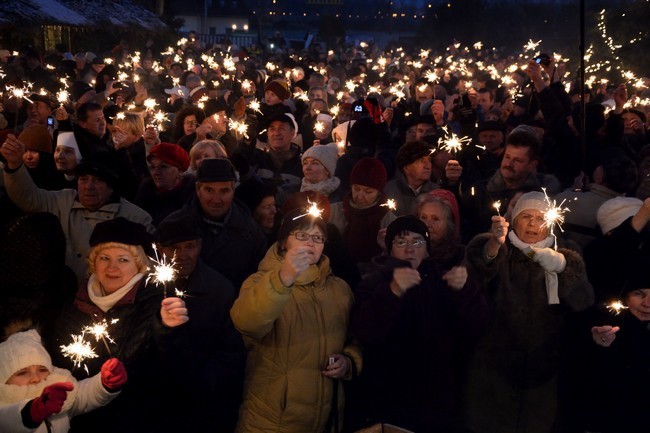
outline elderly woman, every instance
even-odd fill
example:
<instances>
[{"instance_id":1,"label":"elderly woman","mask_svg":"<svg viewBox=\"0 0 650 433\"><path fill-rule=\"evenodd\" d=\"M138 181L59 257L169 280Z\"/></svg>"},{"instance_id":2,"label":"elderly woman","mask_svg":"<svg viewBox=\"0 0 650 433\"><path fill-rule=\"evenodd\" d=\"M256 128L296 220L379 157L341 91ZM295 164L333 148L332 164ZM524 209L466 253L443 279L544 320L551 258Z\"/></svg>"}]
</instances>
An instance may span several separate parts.
<instances>
[{"instance_id":1,"label":"elderly woman","mask_svg":"<svg viewBox=\"0 0 650 433\"><path fill-rule=\"evenodd\" d=\"M356 302L351 319L351 333L364 347L364 372L360 375L357 388L358 394L349 398L354 417L363 422L387 422L419 432L435 432L450 431L457 407L459 380L457 365L462 355L488 323L488 304L484 292L469 278L464 265L441 270L429 256L431 249L428 227L417 218L409 215L398 218L389 225L385 241L388 255L382 257L382 267L364 278L355 291Z\"/></svg>"},{"instance_id":2,"label":"elderly woman","mask_svg":"<svg viewBox=\"0 0 650 433\"><path fill-rule=\"evenodd\" d=\"M145 249L149 250L152 240L143 226L120 217L97 224L90 239L91 250L88 258L90 273L87 283L80 288L74 300L65 306L55 326L44 331L44 339L49 350L55 359L54 363L71 370L78 379L99 373L103 361L115 356L124 363L130 379L128 388L107 406L76 418L72 422L72 429L80 431L107 432L111 431L132 432L153 430L161 418L157 412L173 398L173 392L165 386L165 376L174 373L162 370L162 358L166 342L177 333L172 329L188 321L187 311L183 300L175 297L163 297L163 289L148 284L146 275L149 262ZM84 359L82 368L61 354L61 346L71 344L73 336L82 333L84 328L103 321L107 323L110 337L93 345L97 357Z\"/></svg>"},{"instance_id":3,"label":"elderly woman","mask_svg":"<svg viewBox=\"0 0 650 433\"><path fill-rule=\"evenodd\" d=\"M550 209L544 193L530 192L521 196L512 212L513 230L509 231L509 224L502 216L492 216L491 232L476 236L467 246L466 256L470 273L486 283L486 288L494 309L494 320L472 357L468 374L465 422L470 429L480 432L518 431L523 432L549 432L558 420L558 374L561 368L561 340L567 316L584 310L594 303L593 288L587 279L583 260L577 252L564 248L554 249L555 238L544 222L544 214ZM508 396L506 400L494 396Z\"/></svg>"},{"instance_id":4,"label":"elderly woman","mask_svg":"<svg viewBox=\"0 0 650 433\"><path fill-rule=\"evenodd\" d=\"M236 432L286 431L318 433L331 430L334 425L341 427L342 416L337 415L343 408L342 387L339 379L350 379L354 372L360 370L360 349L347 342L347 330L350 310L353 300L351 289L344 281L332 275L328 258L322 254L326 237L326 222L320 218L307 215L304 208L289 213L284 217L278 236L278 242L271 247L259 266L259 270L245 281L230 312L234 325L244 336L248 354L243 400Z\"/></svg>"},{"instance_id":5,"label":"elderly woman","mask_svg":"<svg viewBox=\"0 0 650 433\"><path fill-rule=\"evenodd\" d=\"M443 189L437 189L417 197L415 215L427 226L431 247L431 258L444 268L448 269L463 262L465 249L460 242L460 218L458 205L453 193Z\"/></svg>"},{"instance_id":6,"label":"elderly woman","mask_svg":"<svg viewBox=\"0 0 650 433\"><path fill-rule=\"evenodd\" d=\"M377 241L380 229L385 229L396 217L385 204L387 200L384 190L387 176L384 166L377 158L366 157L359 160L353 167L350 177L351 191L345 195L342 201L331 206L330 222L336 225L342 235L349 250L352 259L358 266L362 275L371 268L371 258L382 254L382 248Z\"/></svg>"}]
</instances>

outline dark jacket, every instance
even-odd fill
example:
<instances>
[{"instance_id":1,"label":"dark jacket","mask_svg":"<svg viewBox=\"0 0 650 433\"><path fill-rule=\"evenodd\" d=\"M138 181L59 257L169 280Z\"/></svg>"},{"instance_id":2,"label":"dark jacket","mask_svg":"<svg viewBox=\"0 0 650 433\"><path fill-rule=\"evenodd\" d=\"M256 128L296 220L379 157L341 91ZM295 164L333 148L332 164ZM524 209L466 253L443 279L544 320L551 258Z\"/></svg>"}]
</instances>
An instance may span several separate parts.
<instances>
[{"instance_id":1,"label":"dark jacket","mask_svg":"<svg viewBox=\"0 0 650 433\"><path fill-rule=\"evenodd\" d=\"M217 229L204 218L197 195L195 193L181 209L173 213L182 212L190 215L198 225L202 240L201 258L209 266L218 271L231 281L236 290L240 289L241 284L247 277L255 272L260 261L265 255L267 247L265 235L257 223L253 221L246 206L237 199L233 199L230 212L221 228Z\"/></svg>"},{"instance_id":2,"label":"dark jacket","mask_svg":"<svg viewBox=\"0 0 650 433\"><path fill-rule=\"evenodd\" d=\"M570 313L586 310L594 301L593 289L586 277L585 266L579 254L571 250L559 248L566 260L565 270L557 274L560 304L548 305L544 269L508 241L500 248L496 259L486 263L483 248L491 234L480 234L469 243L466 250L468 270L487 285L487 294L494 309L494 319L471 358L465 390L464 420L469 428L482 433L524 433L549 432L556 421L558 400L557 376L562 366L561 342L566 333L565 322Z\"/></svg>"},{"instance_id":3,"label":"dark jacket","mask_svg":"<svg viewBox=\"0 0 650 433\"><path fill-rule=\"evenodd\" d=\"M75 298L64 307L61 315L53 328L43 330L44 343L53 359L53 364L70 370L78 380L99 373L103 363L113 356L123 361L128 373L128 382L119 396L108 405L73 419L71 432L130 432L165 431L156 428L160 421L158 413L173 396L174 390L168 386L169 379L175 374L186 374L180 371L163 371L161 357L165 343L179 328L170 329L163 326L159 314L163 293L162 289L146 284L144 277L118 303L105 313L91 302L85 283L78 291ZM80 334L83 328L98 322L105 318L110 325L108 331L115 343L107 342L108 348L101 341L93 345L98 357L85 360L80 368L61 354L60 346L72 343L71 336ZM113 319L119 320L110 324Z\"/></svg>"},{"instance_id":4,"label":"dark jacket","mask_svg":"<svg viewBox=\"0 0 650 433\"><path fill-rule=\"evenodd\" d=\"M484 293L476 282L470 278L460 291L451 290L441 278L445 271L440 269L430 260L423 261L418 270L422 278L422 282L408 290L402 298L395 296L390 288L394 268L411 266L408 262L388 257L383 268L367 276L355 290L356 303L351 316L351 334L364 345L364 371L360 377L354 402L350 399L351 407L363 418L372 422L388 422L419 432L447 432L456 416L460 361L489 321L488 303Z\"/></svg>"},{"instance_id":5,"label":"dark jacket","mask_svg":"<svg viewBox=\"0 0 650 433\"><path fill-rule=\"evenodd\" d=\"M179 210L193 194L195 190L195 180L193 176L181 176L181 182L174 190L162 192L157 189L152 179L148 178L144 179L139 188L134 203L151 215L155 227L167 216L173 212Z\"/></svg>"}]
</instances>

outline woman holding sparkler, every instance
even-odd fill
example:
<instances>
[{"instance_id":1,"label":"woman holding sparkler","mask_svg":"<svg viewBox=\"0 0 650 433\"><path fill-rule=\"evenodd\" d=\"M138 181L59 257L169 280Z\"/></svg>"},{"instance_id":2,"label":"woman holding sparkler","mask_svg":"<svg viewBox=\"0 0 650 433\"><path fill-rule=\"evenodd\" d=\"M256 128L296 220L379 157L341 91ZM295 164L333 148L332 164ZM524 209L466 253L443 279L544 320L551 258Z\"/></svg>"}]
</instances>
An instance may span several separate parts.
<instances>
[{"instance_id":1,"label":"woman holding sparkler","mask_svg":"<svg viewBox=\"0 0 650 433\"><path fill-rule=\"evenodd\" d=\"M259 266L259 270L245 281L230 312L234 325L244 336L248 354L243 403L236 432L278 431L312 433L329 432L334 425L340 427L343 417L337 414L343 409L342 386L338 379L350 379L361 366L360 349L347 341L349 313L353 300L352 293L346 282L332 275L328 258L322 254L326 237L326 222L320 218L320 209L301 210L290 211L284 218L278 234L278 242L271 247Z\"/></svg>"},{"instance_id":2,"label":"woman holding sparkler","mask_svg":"<svg viewBox=\"0 0 650 433\"><path fill-rule=\"evenodd\" d=\"M173 401L173 394L161 378L174 373L162 370L163 356L166 342L177 335L173 329L188 321L184 300L173 297L163 298L163 291L147 283L146 275L149 263L146 252L153 242L143 226L121 217L97 224L90 238L89 268L90 276L86 285L81 287L73 301L63 308L63 312L52 329L45 330L44 340L57 365L70 369L78 379L98 373L105 359L115 357L123 362L129 375L129 386L110 404L92 413L75 418L72 422L73 431L114 432L138 432L154 430L158 424L164 426L164 417L159 412L161 407ZM79 338L79 332L99 323L107 324L105 331L90 340L94 345L95 357L84 359L76 357L74 363L60 352L60 348ZM73 368L82 364L87 369Z\"/></svg>"},{"instance_id":3,"label":"woman holding sparkler","mask_svg":"<svg viewBox=\"0 0 650 433\"><path fill-rule=\"evenodd\" d=\"M556 239L551 229L558 219L550 221L557 209L542 192L528 192L519 199L513 211L513 231L508 231L509 224L502 216L493 216L490 232L476 236L468 245L466 255L469 272L484 281L494 309L494 319L486 335L480 342L470 361L465 392L465 425L477 432L520 432L524 433L549 432L558 420L558 374L561 368L562 336L567 334L566 322L570 314L584 310L594 303L593 288L587 279L583 260L577 252L565 248L553 249Z\"/></svg>"}]
</instances>

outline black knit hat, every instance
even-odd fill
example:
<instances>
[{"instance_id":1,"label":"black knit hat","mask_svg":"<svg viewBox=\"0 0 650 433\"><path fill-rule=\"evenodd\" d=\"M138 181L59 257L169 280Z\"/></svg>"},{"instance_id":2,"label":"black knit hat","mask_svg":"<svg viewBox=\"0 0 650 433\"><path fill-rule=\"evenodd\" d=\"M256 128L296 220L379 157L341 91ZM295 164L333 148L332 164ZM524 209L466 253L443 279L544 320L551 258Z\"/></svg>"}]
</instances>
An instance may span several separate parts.
<instances>
[{"instance_id":1,"label":"black knit hat","mask_svg":"<svg viewBox=\"0 0 650 433\"><path fill-rule=\"evenodd\" d=\"M265 197L275 196L277 189L274 185L266 184L258 178L253 177L240 184L235 190L235 197L243 202L248 208L252 214Z\"/></svg>"},{"instance_id":2,"label":"black knit hat","mask_svg":"<svg viewBox=\"0 0 650 433\"><path fill-rule=\"evenodd\" d=\"M181 242L191 241L201 237L198 227L196 224L194 219L188 214L182 211L178 211L169 215L161 221L158 227L159 243L163 246L169 246Z\"/></svg>"},{"instance_id":3,"label":"black knit hat","mask_svg":"<svg viewBox=\"0 0 650 433\"><path fill-rule=\"evenodd\" d=\"M632 291L640 289L650 289L650 272L647 271L650 267L650 256L638 256L631 259L627 267L627 271L626 273L627 279L622 288L622 296Z\"/></svg>"},{"instance_id":4,"label":"black knit hat","mask_svg":"<svg viewBox=\"0 0 650 433\"><path fill-rule=\"evenodd\" d=\"M76 168L75 171L77 177L84 175L92 175L106 182L108 186L115 190L118 186L118 178L114 171L113 171L104 165L92 160L82 160Z\"/></svg>"},{"instance_id":5,"label":"black knit hat","mask_svg":"<svg viewBox=\"0 0 650 433\"><path fill-rule=\"evenodd\" d=\"M396 158L396 163L399 170L402 170L406 166L416 161L425 156L431 155L433 149L427 142L420 140L416 140L405 143L398 151Z\"/></svg>"},{"instance_id":6,"label":"black knit hat","mask_svg":"<svg viewBox=\"0 0 650 433\"><path fill-rule=\"evenodd\" d=\"M98 223L95 227L90 237L89 246L93 247L103 243L113 242L142 247L147 255L153 257L154 253L152 246L154 240L152 235L148 233L143 225L129 220L123 217L116 217L116 218Z\"/></svg>"},{"instance_id":7,"label":"black knit hat","mask_svg":"<svg viewBox=\"0 0 650 433\"><path fill-rule=\"evenodd\" d=\"M431 246L429 240L430 239L427 227L420 219L412 215L407 215L395 219L387 228L385 240L385 244L388 252L391 252L393 240L399 235L408 231L422 235L427 242L427 251L431 254Z\"/></svg>"}]
</instances>

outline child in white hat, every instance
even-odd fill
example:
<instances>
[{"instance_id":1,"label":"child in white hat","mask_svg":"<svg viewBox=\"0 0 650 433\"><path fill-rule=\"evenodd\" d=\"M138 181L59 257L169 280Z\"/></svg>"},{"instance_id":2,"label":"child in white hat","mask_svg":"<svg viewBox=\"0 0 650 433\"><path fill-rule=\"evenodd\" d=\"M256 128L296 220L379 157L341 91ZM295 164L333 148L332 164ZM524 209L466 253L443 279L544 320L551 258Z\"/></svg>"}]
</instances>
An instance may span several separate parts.
<instances>
[{"instance_id":1,"label":"child in white hat","mask_svg":"<svg viewBox=\"0 0 650 433\"><path fill-rule=\"evenodd\" d=\"M101 373L87 379L77 381L68 370L53 367L50 356L42 345L40 336L36 330L14 333L5 341L0 344L0 432L6 433L21 432L68 432L70 428L70 420L73 416L90 411L107 404L118 395L127 378L127 374L123 364L114 358L107 361L102 365Z\"/></svg>"}]
</instances>

